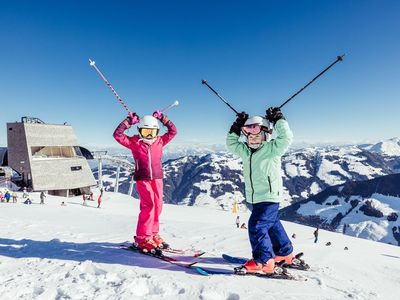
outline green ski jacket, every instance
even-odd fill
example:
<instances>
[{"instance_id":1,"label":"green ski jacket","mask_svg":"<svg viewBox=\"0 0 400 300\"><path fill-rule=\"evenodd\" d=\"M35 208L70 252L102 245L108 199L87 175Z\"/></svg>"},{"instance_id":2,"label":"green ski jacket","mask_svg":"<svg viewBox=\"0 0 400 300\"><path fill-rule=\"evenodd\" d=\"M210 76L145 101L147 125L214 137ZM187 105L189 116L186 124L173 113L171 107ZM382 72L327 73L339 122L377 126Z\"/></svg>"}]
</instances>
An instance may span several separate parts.
<instances>
[{"instance_id":1,"label":"green ski jacket","mask_svg":"<svg viewBox=\"0 0 400 300\"><path fill-rule=\"evenodd\" d=\"M239 136L234 133L228 133L226 142L228 150L242 158L243 162L245 186L246 201L252 204L256 204L262 202L282 202L283 184L281 166L281 157L287 150L293 139L293 134L286 120L280 119L276 123L274 128L277 134L276 139L263 142L261 146L255 151L249 148L247 144L239 141Z\"/></svg>"}]
</instances>

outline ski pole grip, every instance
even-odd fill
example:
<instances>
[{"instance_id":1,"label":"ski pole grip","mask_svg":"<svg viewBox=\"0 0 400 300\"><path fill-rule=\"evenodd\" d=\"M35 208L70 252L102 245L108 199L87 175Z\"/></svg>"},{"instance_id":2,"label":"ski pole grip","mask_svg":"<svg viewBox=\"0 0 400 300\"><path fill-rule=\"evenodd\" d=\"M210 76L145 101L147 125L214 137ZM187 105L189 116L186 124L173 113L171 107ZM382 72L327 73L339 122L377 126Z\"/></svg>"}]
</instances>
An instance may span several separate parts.
<instances>
[{"instance_id":1,"label":"ski pole grip","mask_svg":"<svg viewBox=\"0 0 400 300\"><path fill-rule=\"evenodd\" d=\"M153 113L153 117L155 117L155 118L160 120L161 119L163 115L162 111L158 110Z\"/></svg>"},{"instance_id":2,"label":"ski pole grip","mask_svg":"<svg viewBox=\"0 0 400 300\"><path fill-rule=\"evenodd\" d=\"M135 115L131 112L130 112L127 114L131 117L132 123L131 121L131 125L133 125L137 123L138 123L139 120L136 114Z\"/></svg>"}]
</instances>

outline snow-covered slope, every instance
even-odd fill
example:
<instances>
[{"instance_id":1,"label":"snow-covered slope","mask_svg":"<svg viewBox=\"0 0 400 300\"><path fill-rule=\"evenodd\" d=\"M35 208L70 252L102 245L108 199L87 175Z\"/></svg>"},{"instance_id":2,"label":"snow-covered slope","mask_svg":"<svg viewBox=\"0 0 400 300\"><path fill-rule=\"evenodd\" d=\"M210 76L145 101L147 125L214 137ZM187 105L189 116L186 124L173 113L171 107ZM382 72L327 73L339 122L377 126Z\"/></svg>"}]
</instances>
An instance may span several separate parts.
<instances>
[{"instance_id":1,"label":"snow-covered slope","mask_svg":"<svg viewBox=\"0 0 400 300\"><path fill-rule=\"evenodd\" d=\"M400 214L400 174L393 174L366 181L354 182L349 182L343 185L328 188L322 192L307 199L285 208L281 210L281 214L284 219L333 230L354 236L387 243L400 246L400 220L398 217Z\"/></svg>"},{"instance_id":2,"label":"snow-covered slope","mask_svg":"<svg viewBox=\"0 0 400 300\"><path fill-rule=\"evenodd\" d=\"M341 184L350 181L357 181L370 179L396 172L396 166L400 161L400 157L385 157L377 153L371 152L356 146L344 146L340 147L310 148L295 151L288 154L283 157L283 168L285 175L285 185L288 189L292 199L297 200L305 199L321 191L330 186Z\"/></svg>"},{"instance_id":3,"label":"snow-covered slope","mask_svg":"<svg viewBox=\"0 0 400 300\"><path fill-rule=\"evenodd\" d=\"M387 156L400 156L400 138L394 138L374 144L367 147L365 148L369 150L369 151L378 153Z\"/></svg>"},{"instance_id":4,"label":"snow-covered slope","mask_svg":"<svg viewBox=\"0 0 400 300\"><path fill-rule=\"evenodd\" d=\"M0 233L0 294L2 299L176 299L337 299L395 299L400 280L400 256L398 247L355 238L336 233L320 230L320 242L313 244L313 228L284 222L290 237L295 232L297 238L293 240L296 251L303 251L312 268L310 272L292 271L308 281L283 281L254 277L243 277L232 275L219 275L204 277L190 270L171 265L162 261L118 249L120 243L132 238L138 213L138 201L125 195L110 193L105 193L105 198L101 209L94 208L95 204L89 201L88 206L82 206L80 197L67 199L49 196L45 205L39 205L38 194L34 194L34 204L30 205L6 203L0 203L1 220ZM221 252L248 257L251 253L246 230L236 229L234 215L230 212L202 207L175 206L166 204L162 216L162 235L175 247L203 249L207 251L200 265L229 270L234 266L227 264L220 259ZM241 220L247 223L248 213L240 213ZM59 206L63 199L68 206ZM329 241L332 246L324 246Z\"/></svg>"}]
</instances>

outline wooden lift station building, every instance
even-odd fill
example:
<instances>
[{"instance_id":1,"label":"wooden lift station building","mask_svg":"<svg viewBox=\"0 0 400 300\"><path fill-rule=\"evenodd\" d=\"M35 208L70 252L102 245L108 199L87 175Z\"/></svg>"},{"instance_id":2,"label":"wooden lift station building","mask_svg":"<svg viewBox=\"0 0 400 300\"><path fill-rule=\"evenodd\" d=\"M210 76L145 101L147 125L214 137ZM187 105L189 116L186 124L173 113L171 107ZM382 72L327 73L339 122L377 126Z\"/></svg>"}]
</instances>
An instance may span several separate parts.
<instances>
[{"instance_id":1,"label":"wooden lift station building","mask_svg":"<svg viewBox=\"0 0 400 300\"><path fill-rule=\"evenodd\" d=\"M23 117L20 122L11 123L7 123L8 155L8 165L21 174L24 184L29 187L34 191L48 191L49 194L62 196L77 195L90 192L90 187L97 184L87 160L93 158L88 150L82 147L78 146L78 142L72 126L66 124L62 125L51 124L47 124L37 118Z\"/></svg>"}]
</instances>

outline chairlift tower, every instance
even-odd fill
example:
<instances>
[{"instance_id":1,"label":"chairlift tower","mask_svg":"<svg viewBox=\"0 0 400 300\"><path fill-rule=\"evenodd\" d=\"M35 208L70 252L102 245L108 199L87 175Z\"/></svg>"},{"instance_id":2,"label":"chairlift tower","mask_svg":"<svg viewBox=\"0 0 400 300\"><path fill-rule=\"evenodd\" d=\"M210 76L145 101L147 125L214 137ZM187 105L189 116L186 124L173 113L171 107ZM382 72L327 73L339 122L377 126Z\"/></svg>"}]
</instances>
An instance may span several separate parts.
<instances>
[{"instance_id":1,"label":"chairlift tower","mask_svg":"<svg viewBox=\"0 0 400 300\"><path fill-rule=\"evenodd\" d=\"M127 159L128 156L122 155L115 156L107 155L107 151L92 151L93 158L98 160L98 184L100 188L103 187L102 171L103 161L108 161L117 166L115 185L114 192L118 192L119 188L119 181L121 168L127 170L131 176L130 185L128 195L132 196L134 182L133 175L135 168L134 164L130 163Z\"/></svg>"}]
</instances>

